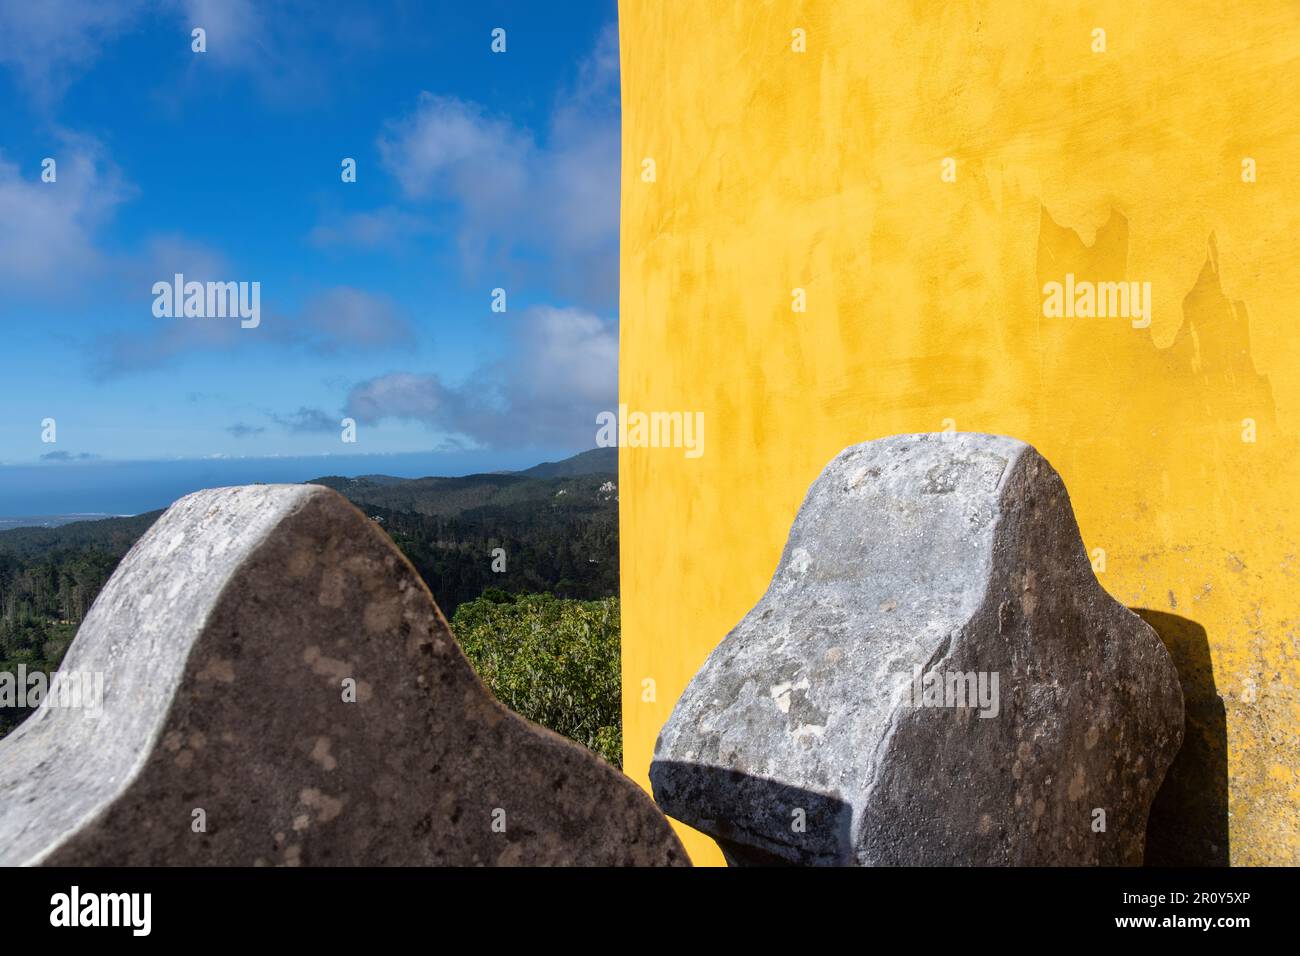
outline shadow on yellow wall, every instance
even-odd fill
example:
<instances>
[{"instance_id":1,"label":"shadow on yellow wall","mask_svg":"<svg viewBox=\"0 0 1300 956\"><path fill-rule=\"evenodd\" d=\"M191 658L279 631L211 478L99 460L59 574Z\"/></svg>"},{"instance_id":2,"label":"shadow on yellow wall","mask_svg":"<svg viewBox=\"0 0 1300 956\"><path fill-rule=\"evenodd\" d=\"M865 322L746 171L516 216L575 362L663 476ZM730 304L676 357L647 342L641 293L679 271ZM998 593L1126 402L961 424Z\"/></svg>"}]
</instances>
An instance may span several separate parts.
<instances>
[{"instance_id":1,"label":"shadow on yellow wall","mask_svg":"<svg viewBox=\"0 0 1300 956\"><path fill-rule=\"evenodd\" d=\"M1216 688L1206 631L1193 621L1165 612L1133 608L1160 635L1176 667L1184 695L1185 723L1184 743L1152 805L1148 823L1145 861L1147 866L1225 866L1229 861L1227 734L1225 708Z\"/></svg>"},{"instance_id":2,"label":"shadow on yellow wall","mask_svg":"<svg viewBox=\"0 0 1300 956\"><path fill-rule=\"evenodd\" d=\"M1180 838L1236 864L1300 863L1300 573L1295 428L1300 419L1300 341L1294 330L1300 285L1300 178L1292 174L1300 146L1300 7L1285 2L879 3L821 0L790 4L622 0L620 12L624 100L620 400L634 410L701 410L708 423L705 454L693 459L672 448L620 450L625 770L644 785L656 735L689 677L765 590L801 498L822 467L845 446L891 434L949 429L1011 435L1035 445L1063 476L1099 580L1120 602L1146 610L1184 668L1199 674L1196 749L1182 758L1178 776L1218 775L1207 783L1173 782L1159 802L1152 858L1175 859ZM1065 282L1150 284L1150 317L1053 315L1045 288ZM711 841L686 835L696 862L721 861ZM1219 700L1227 736L1213 723Z\"/></svg>"}]
</instances>

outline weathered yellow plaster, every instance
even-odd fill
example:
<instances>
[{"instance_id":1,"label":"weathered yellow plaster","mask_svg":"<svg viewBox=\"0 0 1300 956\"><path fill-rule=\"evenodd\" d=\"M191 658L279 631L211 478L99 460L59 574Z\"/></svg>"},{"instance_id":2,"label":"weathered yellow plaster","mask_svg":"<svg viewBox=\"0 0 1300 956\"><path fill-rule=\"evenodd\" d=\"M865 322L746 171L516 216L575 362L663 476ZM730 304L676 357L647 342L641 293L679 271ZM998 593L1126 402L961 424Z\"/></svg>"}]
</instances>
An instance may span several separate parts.
<instances>
[{"instance_id":1,"label":"weathered yellow plaster","mask_svg":"<svg viewBox=\"0 0 1300 956\"><path fill-rule=\"evenodd\" d=\"M1187 642L1182 677L1210 714L1220 696L1226 709L1226 767L1232 863L1299 863L1300 473L1296 458L1300 395L1300 6L1276 0L1141 3L806 2L622 0L620 10L624 101L620 400L635 410L703 410L707 420L706 454L694 460L673 449L621 449L621 491L625 770L644 785L657 731L703 658L764 592L801 497L824 464L846 445L896 433L955 429L1009 434L1033 443L1065 477L1088 550L1105 549L1104 587L1131 607L1148 609L1166 641ZM1153 321L1141 330L1125 318L1044 318L1043 285L1070 272L1079 280L1151 282ZM1177 799L1189 819L1203 812L1215 784L1206 770ZM1192 727L1206 762L1223 761L1223 729ZM696 862L719 862L711 840L685 834ZM794 289L806 290L807 312L792 312ZM792 51L793 30L806 30L806 53ZM1254 159L1257 182L1243 182L1244 159ZM955 159L955 182L943 181L944 158ZM644 159L654 159L654 182L642 180ZM1094 52L1096 28L1105 30L1106 52Z\"/></svg>"}]
</instances>

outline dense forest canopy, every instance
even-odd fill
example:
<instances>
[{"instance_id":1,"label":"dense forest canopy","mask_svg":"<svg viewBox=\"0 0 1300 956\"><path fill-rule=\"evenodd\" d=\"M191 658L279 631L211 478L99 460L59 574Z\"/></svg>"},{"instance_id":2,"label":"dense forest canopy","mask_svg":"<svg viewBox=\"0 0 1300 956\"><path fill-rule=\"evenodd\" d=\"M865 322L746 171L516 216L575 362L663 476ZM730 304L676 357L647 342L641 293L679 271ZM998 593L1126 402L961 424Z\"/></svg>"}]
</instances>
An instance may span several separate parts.
<instances>
[{"instance_id":1,"label":"dense forest canopy","mask_svg":"<svg viewBox=\"0 0 1300 956\"><path fill-rule=\"evenodd\" d=\"M616 461L605 448L561 462L543 464L526 472L453 478L328 477L313 482L337 489L386 530L426 582L486 682L511 707L617 761L620 748L618 709L618 611L617 598L619 577ZM55 671L94 600L127 551L163 512L142 515L73 523L54 528L29 527L0 532L0 672ZM27 716L29 709L0 706L0 737Z\"/></svg>"},{"instance_id":2,"label":"dense forest canopy","mask_svg":"<svg viewBox=\"0 0 1300 956\"><path fill-rule=\"evenodd\" d=\"M620 623L618 598L591 601L565 600L547 594L513 595L491 588L478 599L460 605L451 623L463 650L488 688L510 709L592 749L616 766L621 765Z\"/></svg>"}]
</instances>

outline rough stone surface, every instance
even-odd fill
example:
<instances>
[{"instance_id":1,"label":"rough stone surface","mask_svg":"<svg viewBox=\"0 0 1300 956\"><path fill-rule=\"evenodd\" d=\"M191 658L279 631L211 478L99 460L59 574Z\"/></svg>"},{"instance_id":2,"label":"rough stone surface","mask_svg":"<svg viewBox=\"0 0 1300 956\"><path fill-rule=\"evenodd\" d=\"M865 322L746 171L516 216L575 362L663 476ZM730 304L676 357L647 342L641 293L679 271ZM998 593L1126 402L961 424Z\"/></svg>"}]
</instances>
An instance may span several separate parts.
<instances>
[{"instance_id":1,"label":"rough stone surface","mask_svg":"<svg viewBox=\"0 0 1300 956\"><path fill-rule=\"evenodd\" d=\"M0 745L0 864L487 865L686 864L685 854L664 817L636 785L592 753L506 710L479 682L422 581L382 531L335 492L316 486L253 486L202 491L178 501L124 559L82 625L60 671L104 674L104 704L100 718L46 703ZM344 681L355 680L356 702L344 702Z\"/></svg>"},{"instance_id":2,"label":"rough stone surface","mask_svg":"<svg viewBox=\"0 0 1300 956\"><path fill-rule=\"evenodd\" d=\"M761 600L712 653L681 696L656 745L650 775L656 800L670 815L717 838L732 864L915 865L1141 864L1148 808L1182 740L1183 702L1175 669L1154 630L1101 589L1084 550L1065 487L1057 473L1032 447L1010 438L971 434L897 436L847 448L823 470L800 508L773 580ZM915 677L978 673L998 675L998 708L916 706Z\"/></svg>"}]
</instances>

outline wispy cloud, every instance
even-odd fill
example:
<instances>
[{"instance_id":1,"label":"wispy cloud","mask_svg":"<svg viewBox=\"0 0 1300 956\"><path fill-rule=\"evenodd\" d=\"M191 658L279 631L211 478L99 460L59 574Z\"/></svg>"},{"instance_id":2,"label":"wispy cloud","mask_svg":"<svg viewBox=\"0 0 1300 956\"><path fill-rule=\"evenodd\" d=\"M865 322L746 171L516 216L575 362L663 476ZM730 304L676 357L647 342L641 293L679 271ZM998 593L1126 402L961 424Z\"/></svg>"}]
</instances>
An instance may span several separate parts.
<instances>
[{"instance_id":1,"label":"wispy cloud","mask_svg":"<svg viewBox=\"0 0 1300 956\"><path fill-rule=\"evenodd\" d=\"M221 253L201 243L176 235L152 237L140 254L122 263L122 272L130 286L126 293L133 298L144 325L134 331L116 331L97 336L85 345L89 373L95 380L105 380L160 366L177 356L193 351L231 349L240 343L238 323L197 319L158 319L152 317L152 284L158 281L170 282L176 273L184 274L186 281L221 281L229 278L230 265Z\"/></svg>"},{"instance_id":2,"label":"wispy cloud","mask_svg":"<svg viewBox=\"0 0 1300 956\"><path fill-rule=\"evenodd\" d=\"M145 0L41 0L37 2L14 1L0 4L0 65L13 68L20 85L40 107L47 108L61 97L69 84L95 64L104 43L125 31L146 6Z\"/></svg>"},{"instance_id":3,"label":"wispy cloud","mask_svg":"<svg viewBox=\"0 0 1300 956\"><path fill-rule=\"evenodd\" d=\"M58 462L87 461L97 459L99 456L95 454L85 452L77 453L73 453L66 451L54 451L40 455L41 461Z\"/></svg>"},{"instance_id":4,"label":"wispy cloud","mask_svg":"<svg viewBox=\"0 0 1300 956\"><path fill-rule=\"evenodd\" d=\"M211 62L224 67L243 69L260 69L267 63L274 51L271 45L271 26L261 10L250 0L169 0L166 5L179 14L188 32L198 27L205 31L206 49L204 56Z\"/></svg>"},{"instance_id":5,"label":"wispy cloud","mask_svg":"<svg viewBox=\"0 0 1300 956\"><path fill-rule=\"evenodd\" d=\"M316 355L331 355L415 348L415 334L408 317L391 298L352 287L334 287L312 296L298 312L277 311L263 300L265 315L257 330L242 329L237 321L185 318L156 319L150 313L152 297L144 295L156 280L170 282L175 273L183 274L187 282L234 281L237 273L217 251L173 235L151 241L148 254L132 268L139 291L139 310L144 324L131 331L118 331L93 338L85 347L90 375L100 382L154 369L190 353L272 348Z\"/></svg>"},{"instance_id":6,"label":"wispy cloud","mask_svg":"<svg viewBox=\"0 0 1300 956\"><path fill-rule=\"evenodd\" d=\"M319 3L297 0L272 5L248 0L162 0L162 7L178 18L184 29L184 42L188 48L192 29L201 28L205 31L206 53L188 58L184 77L161 91L163 98L190 95L223 77L248 79L264 101L277 106L301 106L305 100L317 100L328 86L331 75L324 59L312 53L313 44L330 45L331 50L348 43L348 34L321 30L321 25L337 17L321 16ZM362 21L367 15L364 10L355 12Z\"/></svg>"},{"instance_id":7,"label":"wispy cloud","mask_svg":"<svg viewBox=\"0 0 1300 956\"><path fill-rule=\"evenodd\" d=\"M98 233L112 217L117 207L132 194L115 165L108 159L101 144L95 138L64 131L58 134L51 158L55 160L56 181L42 182L40 165L22 168L0 155L0 279L26 292L47 293L56 298L68 294L70 287L103 268L105 257L97 247Z\"/></svg>"},{"instance_id":8,"label":"wispy cloud","mask_svg":"<svg viewBox=\"0 0 1300 956\"><path fill-rule=\"evenodd\" d=\"M330 216L312 229L308 236L308 242L320 248L380 248L399 252L410 239L434 233L434 226L426 218L392 207L387 207L373 211Z\"/></svg>"},{"instance_id":9,"label":"wispy cloud","mask_svg":"<svg viewBox=\"0 0 1300 956\"><path fill-rule=\"evenodd\" d=\"M227 432L236 438L245 438L254 436L265 432L267 430L262 426L256 426L240 422L231 425L226 428Z\"/></svg>"},{"instance_id":10,"label":"wispy cloud","mask_svg":"<svg viewBox=\"0 0 1300 956\"><path fill-rule=\"evenodd\" d=\"M388 296L350 287L335 287L315 296L305 304L298 322L290 333L317 353L331 353L346 350L372 350L415 345L415 338L412 326L397 304Z\"/></svg>"},{"instance_id":11,"label":"wispy cloud","mask_svg":"<svg viewBox=\"0 0 1300 956\"><path fill-rule=\"evenodd\" d=\"M0 4L0 66L12 69L20 86L39 110L50 111L72 83L91 70L109 45L155 14L175 28L175 51L190 53L191 30L202 27L206 34L206 52L186 59L184 77L169 75L158 90L163 97L172 99L210 85L215 75L248 77L265 101L287 105L300 104L304 98L317 98L329 84L331 68L355 49L376 46L382 33L382 22L371 10L353 8L345 16L322 16L317 0L285 0L272 6L249 0L6 0ZM313 55L321 46L332 52L327 59Z\"/></svg>"},{"instance_id":12,"label":"wispy cloud","mask_svg":"<svg viewBox=\"0 0 1300 956\"><path fill-rule=\"evenodd\" d=\"M297 411L287 415L271 415L272 419L278 424L293 433L304 433L338 431L340 427L340 420L317 408L300 407Z\"/></svg>"},{"instance_id":13,"label":"wispy cloud","mask_svg":"<svg viewBox=\"0 0 1300 956\"><path fill-rule=\"evenodd\" d=\"M428 10L398 2L377 13L294 0L272 5L249 0L0 0L0 86L18 92L16 110L37 130L0 155L0 284L13 304L0 303L0 315L50 314L57 319L22 327L27 339L66 351L99 383L152 372L149 388L101 387L105 402L127 408L142 393L159 405L182 403L185 388L238 392L246 377L227 373L243 359L273 359L284 368L256 399L225 403L209 413L203 426L240 451L264 443L309 444L294 434L336 432L345 413L369 423L391 418L423 422L447 445L496 448L543 443L590 445L595 413L616 403L619 162L618 48L613 26L554 97L555 68L523 67L518 76L540 78L523 99L543 107L523 121L509 98L490 108L473 99L496 82L461 64L440 74L426 60L430 43L409 41L410 24L438 24ZM261 324L253 331L234 321L153 317L152 285L177 273L192 281L262 281ZM244 166L225 177L211 143L227 129L286 131L288 150L268 149L269 167L252 177ZM480 291L506 285L512 310L467 330L451 312L458 270ZM351 91L334 118L314 111L332 83L348 83L347 53L370 46L363 62L383 80ZM504 356L469 369L425 360L431 328L454 348ZM364 180L355 188L337 188L337 154L362 156ZM59 130L57 113L64 106L105 140ZM450 291L435 309L416 304L415 290L433 285ZM46 142L58 165L58 183L41 183L39 163ZM301 207L325 208L302 248ZM207 32L207 53L191 56L189 32L200 25ZM300 129L320 132L319 150L295 151ZM402 273L401 253L420 258L421 283ZM397 447L420 429L392 429L383 436ZM294 110L264 127L267 103ZM206 185L192 206L176 201L198 182ZM101 78L112 95L80 96ZM344 261L354 249L379 250L383 255ZM171 160L156 149L160 135L180 159ZM541 300L576 306L523 308ZM572 19L577 30L591 27L585 13ZM162 429L149 427L142 441L155 442ZM50 462L76 460L53 452Z\"/></svg>"},{"instance_id":14,"label":"wispy cloud","mask_svg":"<svg viewBox=\"0 0 1300 956\"><path fill-rule=\"evenodd\" d=\"M507 268L525 278L537 269L554 280L562 294L598 308L612 308L616 299L619 196L618 32L611 26L602 33L596 48L579 68L577 80L557 98L545 137L506 118L492 115L472 100L421 92L411 113L386 123L377 143L382 165L396 180L405 198L417 207L426 202L452 202L458 210L457 240L465 267L472 274Z\"/></svg>"},{"instance_id":15,"label":"wispy cloud","mask_svg":"<svg viewBox=\"0 0 1300 956\"><path fill-rule=\"evenodd\" d=\"M512 343L505 359L479 367L465 382L452 387L434 373L394 372L359 383L349 392L345 412L361 422L371 423L391 418L418 421L442 433L463 436L484 447L506 447L521 441L567 443L585 447L594 439L596 412L612 407L617 401L617 326L583 309L533 308L512 324Z\"/></svg>"}]
</instances>

